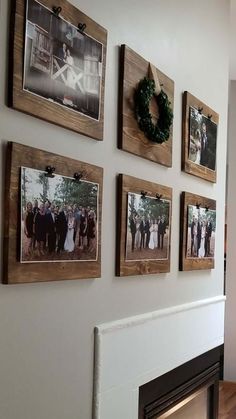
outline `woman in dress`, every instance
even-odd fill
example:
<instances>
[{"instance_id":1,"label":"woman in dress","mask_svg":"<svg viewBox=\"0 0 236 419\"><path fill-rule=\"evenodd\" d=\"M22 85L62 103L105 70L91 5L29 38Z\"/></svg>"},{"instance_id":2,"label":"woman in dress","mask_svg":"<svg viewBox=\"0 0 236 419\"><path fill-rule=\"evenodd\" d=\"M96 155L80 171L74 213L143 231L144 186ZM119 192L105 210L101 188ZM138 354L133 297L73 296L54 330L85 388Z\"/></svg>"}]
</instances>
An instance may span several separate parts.
<instances>
[{"instance_id":1,"label":"woman in dress","mask_svg":"<svg viewBox=\"0 0 236 419\"><path fill-rule=\"evenodd\" d=\"M26 237L26 256L30 256L32 252L33 243L34 231L34 217L33 206L31 202L28 202L26 207L26 211L24 215L24 233Z\"/></svg>"},{"instance_id":2,"label":"woman in dress","mask_svg":"<svg viewBox=\"0 0 236 419\"><path fill-rule=\"evenodd\" d=\"M196 132L195 144L196 150L196 155L195 162L196 164L200 164L201 156L201 133L199 129L197 129Z\"/></svg>"},{"instance_id":3,"label":"woman in dress","mask_svg":"<svg viewBox=\"0 0 236 419\"><path fill-rule=\"evenodd\" d=\"M85 244L85 238L87 234L87 220L85 208L82 208L82 210L80 216L80 221L79 234L79 238L80 248L83 249Z\"/></svg>"},{"instance_id":4,"label":"woman in dress","mask_svg":"<svg viewBox=\"0 0 236 419\"><path fill-rule=\"evenodd\" d=\"M153 234L154 248L157 248L158 246L158 221L156 220L154 220L154 224L153 226L154 230Z\"/></svg>"},{"instance_id":5,"label":"woman in dress","mask_svg":"<svg viewBox=\"0 0 236 419\"><path fill-rule=\"evenodd\" d=\"M154 228L154 224L152 220L150 221L150 225L149 232L150 230L150 235L149 246L148 244L149 249L153 250L155 246L154 245L154 233L155 235Z\"/></svg>"},{"instance_id":6,"label":"woman in dress","mask_svg":"<svg viewBox=\"0 0 236 419\"><path fill-rule=\"evenodd\" d=\"M198 257L201 258L205 256L205 245L206 229L206 223L207 222L203 221L201 227L201 238L200 247L198 253Z\"/></svg>"},{"instance_id":7,"label":"woman in dress","mask_svg":"<svg viewBox=\"0 0 236 419\"><path fill-rule=\"evenodd\" d=\"M67 86L73 88L71 89L75 89L74 71L73 70L74 60L72 56L71 55L69 48L68 47L67 52L66 63L68 64L67 75Z\"/></svg>"},{"instance_id":8,"label":"woman in dress","mask_svg":"<svg viewBox=\"0 0 236 419\"><path fill-rule=\"evenodd\" d=\"M136 219L136 226L135 243L135 248L138 249L140 248L141 239L141 235L140 228L141 220L139 216L137 216Z\"/></svg>"},{"instance_id":9,"label":"woman in dress","mask_svg":"<svg viewBox=\"0 0 236 419\"><path fill-rule=\"evenodd\" d=\"M64 246L64 250L68 252L73 252L74 250L74 244L75 246L74 239L75 220L75 218L71 207L68 207L67 214L67 228L68 226L66 238Z\"/></svg>"},{"instance_id":10,"label":"woman in dress","mask_svg":"<svg viewBox=\"0 0 236 419\"><path fill-rule=\"evenodd\" d=\"M47 225L46 220L45 205L41 204L37 213L35 217L34 225L35 233L35 239L37 244L37 248L39 256L44 254L44 248L46 241Z\"/></svg>"}]
</instances>

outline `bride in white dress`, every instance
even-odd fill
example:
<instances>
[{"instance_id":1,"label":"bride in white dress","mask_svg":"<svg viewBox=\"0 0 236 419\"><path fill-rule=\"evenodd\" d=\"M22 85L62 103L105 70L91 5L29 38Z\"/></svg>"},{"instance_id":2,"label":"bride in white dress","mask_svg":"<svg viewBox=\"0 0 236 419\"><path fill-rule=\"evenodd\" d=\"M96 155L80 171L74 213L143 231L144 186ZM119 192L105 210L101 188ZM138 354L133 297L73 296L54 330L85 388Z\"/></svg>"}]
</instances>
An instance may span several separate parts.
<instances>
[{"instance_id":1,"label":"bride in white dress","mask_svg":"<svg viewBox=\"0 0 236 419\"><path fill-rule=\"evenodd\" d=\"M153 221L151 221L150 224L150 229L149 227L150 234L150 238L148 248L149 246L149 249L153 250L155 246L154 239L155 232L154 227Z\"/></svg>"},{"instance_id":2,"label":"bride in white dress","mask_svg":"<svg viewBox=\"0 0 236 419\"><path fill-rule=\"evenodd\" d=\"M72 87L70 88L75 89L75 84L74 73L73 69L74 61L73 57L72 57L69 49L68 47L67 52L66 63L68 64L67 75L67 86Z\"/></svg>"},{"instance_id":3,"label":"bride in white dress","mask_svg":"<svg viewBox=\"0 0 236 419\"><path fill-rule=\"evenodd\" d=\"M75 220L73 213L71 208L68 209L68 213L67 226L68 226L66 238L64 246L64 250L69 252L73 252L75 246L74 239Z\"/></svg>"},{"instance_id":4,"label":"bride in white dress","mask_svg":"<svg viewBox=\"0 0 236 419\"><path fill-rule=\"evenodd\" d=\"M200 247L198 253L198 257L201 258L205 256L205 244L206 228L206 223L204 220L203 223L201 227L201 238Z\"/></svg>"}]
</instances>

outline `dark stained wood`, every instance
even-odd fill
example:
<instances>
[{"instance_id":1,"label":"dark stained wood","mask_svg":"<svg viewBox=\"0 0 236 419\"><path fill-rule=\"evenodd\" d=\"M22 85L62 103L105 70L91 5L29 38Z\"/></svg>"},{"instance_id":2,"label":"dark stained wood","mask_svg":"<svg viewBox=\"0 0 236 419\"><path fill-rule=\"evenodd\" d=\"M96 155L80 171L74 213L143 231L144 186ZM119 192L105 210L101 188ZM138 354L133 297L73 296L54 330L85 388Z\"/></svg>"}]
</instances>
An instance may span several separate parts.
<instances>
[{"instance_id":1,"label":"dark stained wood","mask_svg":"<svg viewBox=\"0 0 236 419\"><path fill-rule=\"evenodd\" d=\"M201 165L196 164L189 159L189 137L190 139L189 130L190 125L189 118L189 108L192 107L196 109L202 108L202 114L206 116L212 115L211 120L218 125L219 123L219 115L213 110L205 104L188 92L186 90L183 95L183 106L182 129L182 170L188 173L214 183L216 182L216 171L208 168Z\"/></svg>"},{"instance_id":2,"label":"dark stained wood","mask_svg":"<svg viewBox=\"0 0 236 419\"><path fill-rule=\"evenodd\" d=\"M187 192L183 192L181 196L180 226L180 254L179 269L182 271L196 270L205 269L214 269L214 258L186 258L187 250L187 245L188 223L188 205L196 205L197 203L201 204L202 208L208 207L209 209L216 210L216 201L208 198Z\"/></svg>"},{"instance_id":3,"label":"dark stained wood","mask_svg":"<svg viewBox=\"0 0 236 419\"><path fill-rule=\"evenodd\" d=\"M171 168L172 164L172 148L173 126L172 126L169 140L162 144L156 144L147 139L143 132L139 128L134 113L134 105L133 98L135 89L142 78L149 76L149 62L140 56L126 45L122 45L120 51L120 67L119 90L119 124L118 147L121 149L136 155L161 164ZM166 92L173 108L174 106L174 82L164 74L160 70L156 69L156 73L164 91ZM158 117L158 111L154 99L150 105L150 110L156 121Z\"/></svg>"},{"instance_id":4,"label":"dark stained wood","mask_svg":"<svg viewBox=\"0 0 236 419\"><path fill-rule=\"evenodd\" d=\"M12 284L17 283L26 283L74 279L97 278L101 276L101 233L103 181L103 169L99 167L51 153L26 146L17 143L9 142L8 147L6 167L5 213L4 218L4 271L3 279L4 283ZM51 165L56 168L56 172L61 175L70 177L79 170L85 173L83 179L99 184L99 214L98 237L98 257L97 261L66 262L42 263L20 263L19 255L21 207L20 206L20 167L23 166L44 171L47 165Z\"/></svg>"},{"instance_id":5,"label":"dark stained wood","mask_svg":"<svg viewBox=\"0 0 236 419\"><path fill-rule=\"evenodd\" d=\"M132 177L127 175L120 174L118 178L118 197L117 214L117 246L116 269L116 276L144 275L158 273L165 273L170 271L170 258L171 228L171 222L170 220L169 233L169 246L168 259L157 260L129 261L125 261L126 249L127 216L127 214L128 191L139 194L143 190L147 192L149 197L150 196L156 197L156 194L162 195L162 199L166 199L171 201L170 208L170 219L171 221L172 201L172 189L166 186L161 185Z\"/></svg>"},{"instance_id":6,"label":"dark stained wood","mask_svg":"<svg viewBox=\"0 0 236 419\"><path fill-rule=\"evenodd\" d=\"M23 90L24 58L24 52L26 0L12 0L11 22L10 29L12 36L10 36L11 41L9 63L10 68L8 105L13 108L39 118L98 140L103 140L104 112L104 99L105 79L106 57L107 33L105 29L75 7L66 0L57 0L55 5L62 8L61 17L77 27L79 22L85 23L87 25L85 33L93 37L103 44L103 61L101 95L100 119L97 121L70 109L48 101L40 97ZM55 0L40 0L40 2L51 10L55 4Z\"/></svg>"},{"instance_id":7,"label":"dark stained wood","mask_svg":"<svg viewBox=\"0 0 236 419\"><path fill-rule=\"evenodd\" d=\"M219 391L219 419L232 419L236 418L236 382L222 381L220 382Z\"/></svg>"}]
</instances>

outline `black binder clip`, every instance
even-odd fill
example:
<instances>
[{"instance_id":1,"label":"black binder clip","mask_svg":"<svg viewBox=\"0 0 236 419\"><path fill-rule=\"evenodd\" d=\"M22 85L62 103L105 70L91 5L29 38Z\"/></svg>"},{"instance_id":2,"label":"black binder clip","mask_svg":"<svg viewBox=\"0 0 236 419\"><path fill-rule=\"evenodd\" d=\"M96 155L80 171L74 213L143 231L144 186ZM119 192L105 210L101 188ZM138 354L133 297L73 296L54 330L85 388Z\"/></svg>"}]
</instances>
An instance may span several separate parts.
<instances>
[{"instance_id":1,"label":"black binder clip","mask_svg":"<svg viewBox=\"0 0 236 419\"><path fill-rule=\"evenodd\" d=\"M75 172L74 175L74 181L78 183L80 183L81 180L83 176L83 172Z\"/></svg>"},{"instance_id":2,"label":"black binder clip","mask_svg":"<svg viewBox=\"0 0 236 419\"><path fill-rule=\"evenodd\" d=\"M53 6L52 8L52 12L55 17L58 18L59 18L60 12L61 14L62 8L60 6L56 7L58 6Z\"/></svg>"},{"instance_id":3,"label":"black binder clip","mask_svg":"<svg viewBox=\"0 0 236 419\"><path fill-rule=\"evenodd\" d=\"M46 171L45 175L46 177L53 178L55 177L53 173L55 172L55 167L50 166L46 166L45 173Z\"/></svg>"},{"instance_id":4,"label":"black binder clip","mask_svg":"<svg viewBox=\"0 0 236 419\"><path fill-rule=\"evenodd\" d=\"M146 192L142 190L141 193L141 199L146 199L147 192Z\"/></svg>"},{"instance_id":5,"label":"black binder clip","mask_svg":"<svg viewBox=\"0 0 236 419\"><path fill-rule=\"evenodd\" d=\"M84 34L84 32L86 28L87 25L84 23L78 23L78 29L77 30L82 34Z\"/></svg>"}]
</instances>

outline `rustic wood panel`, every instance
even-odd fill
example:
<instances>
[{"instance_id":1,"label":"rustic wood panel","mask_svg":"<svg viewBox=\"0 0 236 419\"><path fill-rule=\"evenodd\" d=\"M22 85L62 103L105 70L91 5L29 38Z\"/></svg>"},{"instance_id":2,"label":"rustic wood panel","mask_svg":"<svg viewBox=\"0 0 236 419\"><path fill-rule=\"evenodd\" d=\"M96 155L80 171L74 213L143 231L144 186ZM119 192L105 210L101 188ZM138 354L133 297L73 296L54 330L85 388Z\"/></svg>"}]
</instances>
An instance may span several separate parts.
<instances>
[{"instance_id":1,"label":"rustic wood panel","mask_svg":"<svg viewBox=\"0 0 236 419\"><path fill-rule=\"evenodd\" d=\"M101 276L101 232L103 181L103 169L99 167L51 153L16 143L10 142L8 144L6 168L5 214L4 217L5 222L4 231L4 272L3 279L4 283L12 284L17 283L26 283L72 279L96 278ZM47 165L55 166L57 174L71 177L76 171L84 171L83 179L99 184L99 214L98 237L98 257L97 261L66 262L42 263L32 263L22 264L19 257L21 208L20 201L20 167L23 166L44 171Z\"/></svg>"},{"instance_id":2,"label":"rustic wood panel","mask_svg":"<svg viewBox=\"0 0 236 419\"><path fill-rule=\"evenodd\" d=\"M56 6L63 8L60 16L72 24L77 27L79 23L86 23L86 28L85 33L103 44L103 62L100 109L100 117L99 121L89 118L84 115L52 102L23 90L24 58L25 25L26 7L26 0L12 0L10 36L9 76L9 86L8 105L13 108L39 118L98 140L103 140L104 112L104 100L105 78L106 59L107 37L107 31L71 4L66 0L57 0ZM40 0L41 4L47 7L51 10L55 4L55 0Z\"/></svg>"},{"instance_id":3,"label":"rustic wood panel","mask_svg":"<svg viewBox=\"0 0 236 419\"><path fill-rule=\"evenodd\" d=\"M117 276L144 275L158 273L165 273L170 271L170 251L171 235L172 189L166 186L161 185L132 177L127 175L120 174L118 178L117 199L118 199L117 212L117 247L116 270ZM158 260L125 261L126 251L127 214L127 204L128 200L127 197L129 192L139 194L142 190L146 192L148 197L155 197L157 194L162 195L162 199L166 199L171 201L170 208L169 244L168 259Z\"/></svg>"},{"instance_id":4,"label":"rustic wood panel","mask_svg":"<svg viewBox=\"0 0 236 419\"><path fill-rule=\"evenodd\" d=\"M201 204L201 208L208 207L209 209L216 210L216 201L211 199L190 193L184 191L181 196L180 226L180 258L179 267L181 271L197 270L206 269L214 269L214 258L190 258L192 259L186 257L187 251L187 245L188 223L188 205L192 205Z\"/></svg>"},{"instance_id":5,"label":"rustic wood panel","mask_svg":"<svg viewBox=\"0 0 236 419\"><path fill-rule=\"evenodd\" d=\"M182 129L182 170L188 173L214 183L216 182L216 170L212 170L202 165L198 165L193 162L189 159L189 139L190 135L189 130L190 126L189 115L189 108L192 107L197 109L202 108L202 114L206 116L212 115L211 119L215 124L219 125L219 115L213 110L205 104L188 92L186 90L183 95L183 106Z\"/></svg>"},{"instance_id":6,"label":"rustic wood panel","mask_svg":"<svg viewBox=\"0 0 236 419\"><path fill-rule=\"evenodd\" d=\"M134 113L134 101L133 103L134 92L140 80L148 76L149 66L149 62L140 56L126 45L122 45L120 51L120 69L119 92L119 122L118 145L120 149L124 150L136 155L169 167L172 167L172 149L173 125L171 129L171 133L168 141L162 144L156 144L147 139L143 132L139 128ZM156 72L159 80L171 103L173 110L174 104L174 82L168 77L156 68ZM158 111L154 98L150 105L150 109L155 121L158 117Z\"/></svg>"}]
</instances>

